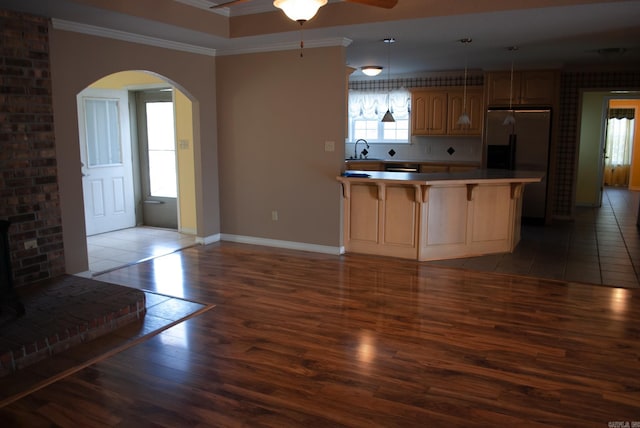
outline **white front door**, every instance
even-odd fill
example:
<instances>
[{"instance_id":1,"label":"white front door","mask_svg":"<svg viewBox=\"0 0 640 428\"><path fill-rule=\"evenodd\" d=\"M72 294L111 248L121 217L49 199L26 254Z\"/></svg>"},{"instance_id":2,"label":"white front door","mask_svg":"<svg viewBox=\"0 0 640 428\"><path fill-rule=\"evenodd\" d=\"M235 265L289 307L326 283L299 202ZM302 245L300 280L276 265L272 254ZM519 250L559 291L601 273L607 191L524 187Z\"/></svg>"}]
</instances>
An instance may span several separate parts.
<instances>
[{"instance_id":1,"label":"white front door","mask_svg":"<svg viewBox=\"0 0 640 428\"><path fill-rule=\"evenodd\" d=\"M128 102L128 95L126 91L86 89L77 96L79 124L79 134L83 179L83 186L86 230L87 236L135 226L135 212Z\"/></svg>"}]
</instances>

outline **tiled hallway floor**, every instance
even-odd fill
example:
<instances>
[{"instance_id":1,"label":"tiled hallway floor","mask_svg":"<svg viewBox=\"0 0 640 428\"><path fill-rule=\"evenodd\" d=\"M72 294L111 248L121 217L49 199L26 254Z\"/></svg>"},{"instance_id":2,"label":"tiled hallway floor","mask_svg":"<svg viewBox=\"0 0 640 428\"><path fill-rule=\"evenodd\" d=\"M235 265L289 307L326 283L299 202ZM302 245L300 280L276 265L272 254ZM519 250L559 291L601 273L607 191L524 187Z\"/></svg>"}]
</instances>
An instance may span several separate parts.
<instances>
[{"instance_id":1,"label":"tiled hallway floor","mask_svg":"<svg viewBox=\"0 0 640 428\"><path fill-rule=\"evenodd\" d=\"M174 230L145 227L136 227L87 237L89 264L89 269L93 275L127 265L174 252L180 249L195 245L195 236L180 233Z\"/></svg>"},{"instance_id":2,"label":"tiled hallway floor","mask_svg":"<svg viewBox=\"0 0 640 428\"><path fill-rule=\"evenodd\" d=\"M522 229L522 238L514 253L452 260L428 262L430 264L464 268L473 270L488 271L624 287L640 287L638 276L640 269L640 230L636 224L640 197L640 193L618 188L606 188L603 197L602 207L598 208L577 207L575 222L558 222L550 226L538 226L524 225Z\"/></svg>"}]
</instances>

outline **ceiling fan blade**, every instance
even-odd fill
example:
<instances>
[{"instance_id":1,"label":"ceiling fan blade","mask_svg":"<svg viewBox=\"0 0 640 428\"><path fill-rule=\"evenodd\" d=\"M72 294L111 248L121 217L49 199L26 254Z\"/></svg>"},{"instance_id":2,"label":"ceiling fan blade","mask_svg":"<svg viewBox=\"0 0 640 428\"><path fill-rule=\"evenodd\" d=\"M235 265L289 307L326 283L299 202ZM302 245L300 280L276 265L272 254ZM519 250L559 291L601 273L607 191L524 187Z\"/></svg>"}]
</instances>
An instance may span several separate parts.
<instances>
[{"instance_id":1,"label":"ceiling fan blade","mask_svg":"<svg viewBox=\"0 0 640 428\"><path fill-rule=\"evenodd\" d=\"M243 3L251 0L233 0L231 1L230 1L214 5L210 7L210 9L214 9L218 8L227 7L234 6L232 5Z\"/></svg>"},{"instance_id":2,"label":"ceiling fan blade","mask_svg":"<svg viewBox=\"0 0 640 428\"><path fill-rule=\"evenodd\" d=\"M390 9L394 7L398 2L398 0L344 0L347 2L357 3L372 6Z\"/></svg>"}]
</instances>

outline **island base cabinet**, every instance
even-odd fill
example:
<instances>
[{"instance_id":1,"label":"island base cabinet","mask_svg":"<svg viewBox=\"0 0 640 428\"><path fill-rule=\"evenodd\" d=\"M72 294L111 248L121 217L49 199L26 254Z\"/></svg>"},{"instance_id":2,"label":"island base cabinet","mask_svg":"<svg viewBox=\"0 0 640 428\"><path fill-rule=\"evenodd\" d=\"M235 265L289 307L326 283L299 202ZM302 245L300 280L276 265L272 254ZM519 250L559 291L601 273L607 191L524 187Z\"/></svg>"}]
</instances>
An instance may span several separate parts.
<instances>
[{"instance_id":1,"label":"island base cabinet","mask_svg":"<svg viewBox=\"0 0 640 428\"><path fill-rule=\"evenodd\" d=\"M344 243L346 252L398 257L425 261L477 256L499 253L512 252L520 239L520 226L522 183L496 183L472 184L458 183L437 185L401 184L368 181L362 182L343 181L344 209Z\"/></svg>"},{"instance_id":2,"label":"island base cabinet","mask_svg":"<svg viewBox=\"0 0 640 428\"><path fill-rule=\"evenodd\" d=\"M345 228L345 248L347 252L351 252L416 259L418 251L418 235L419 205L415 200L416 191L414 187L361 184L344 184L345 198L344 208Z\"/></svg>"},{"instance_id":3,"label":"island base cabinet","mask_svg":"<svg viewBox=\"0 0 640 428\"><path fill-rule=\"evenodd\" d=\"M424 190L425 197L421 209L421 235L419 253L419 260L430 260L454 258L464 253L467 243L468 204L467 199L467 186L463 184L455 186L437 187L429 186Z\"/></svg>"},{"instance_id":4,"label":"island base cabinet","mask_svg":"<svg viewBox=\"0 0 640 428\"><path fill-rule=\"evenodd\" d=\"M519 195L514 192L513 185L509 184L483 185L468 184L464 185L441 187L430 186L426 191L422 211L422 226L419 253L419 260L425 261L476 256L513 251L519 239L519 224L518 207L520 203Z\"/></svg>"}]
</instances>

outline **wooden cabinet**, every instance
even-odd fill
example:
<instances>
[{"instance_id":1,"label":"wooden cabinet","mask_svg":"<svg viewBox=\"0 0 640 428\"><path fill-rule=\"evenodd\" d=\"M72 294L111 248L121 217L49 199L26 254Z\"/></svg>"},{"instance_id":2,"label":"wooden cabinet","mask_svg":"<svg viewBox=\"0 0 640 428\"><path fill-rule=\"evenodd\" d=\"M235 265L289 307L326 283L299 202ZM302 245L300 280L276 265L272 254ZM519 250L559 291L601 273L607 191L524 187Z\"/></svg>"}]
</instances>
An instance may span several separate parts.
<instances>
[{"instance_id":1,"label":"wooden cabinet","mask_svg":"<svg viewBox=\"0 0 640 428\"><path fill-rule=\"evenodd\" d=\"M512 105L553 105L559 92L559 80L557 71L519 71L513 73L513 80ZM508 70L503 72L492 72L487 74L485 80L488 106L509 106L510 102L511 84L511 74Z\"/></svg>"},{"instance_id":2,"label":"wooden cabinet","mask_svg":"<svg viewBox=\"0 0 640 428\"><path fill-rule=\"evenodd\" d=\"M417 91L412 91L411 109L411 131L412 135L446 135L447 129L447 92L434 90L419 90Z\"/></svg>"},{"instance_id":3,"label":"wooden cabinet","mask_svg":"<svg viewBox=\"0 0 640 428\"><path fill-rule=\"evenodd\" d=\"M467 95L465 100L463 87L441 89L421 89L412 91L411 130L412 135L425 136L443 136L448 135L481 136L484 122L484 98L482 88L475 87L467 88ZM471 125L458 125L458 119L465 109L471 120Z\"/></svg>"},{"instance_id":4,"label":"wooden cabinet","mask_svg":"<svg viewBox=\"0 0 640 428\"><path fill-rule=\"evenodd\" d=\"M382 162L378 161L354 160L356 161L348 161L346 164L346 169L351 170L376 171L380 171L384 170L384 165Z\"/></svg>"},{"instance_id":5,"label":"wooden cabinet","mask_svg":"<svg viewBox=\"0 0 640 428\"><path fill-rule=\"evenodd\" d=\"M453 135L482 136L484 117L484 111L483 92L482 88L475 87L471 88L467 87L466 96L466 101L464 94L464 89L448 90L448 94L447 135ZM457 123L459 118L465 110L471 121L470 125L461 125Z\"/></svg>"},{"instance_id":6,"label":"wooden cabinet","mask_svg":"<svg viewBox=\"0 0 640 428\"><path fill-rule=\"evenodd\" d=\"M424 164L420 164L419 172L422 173L431 173L448 172L449 167L445 165L434 165L428 164L422 163Z\"/></svg>"}]
</instances>

